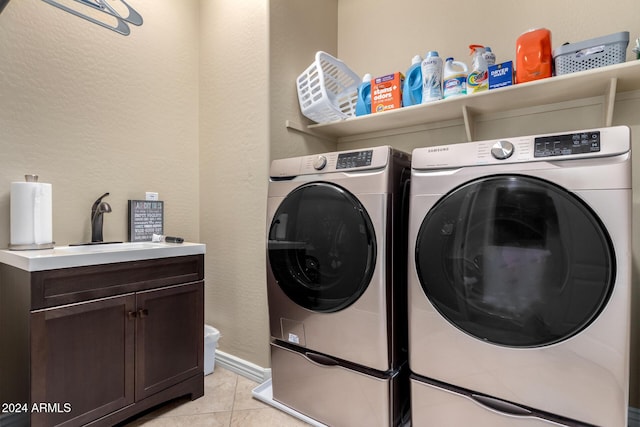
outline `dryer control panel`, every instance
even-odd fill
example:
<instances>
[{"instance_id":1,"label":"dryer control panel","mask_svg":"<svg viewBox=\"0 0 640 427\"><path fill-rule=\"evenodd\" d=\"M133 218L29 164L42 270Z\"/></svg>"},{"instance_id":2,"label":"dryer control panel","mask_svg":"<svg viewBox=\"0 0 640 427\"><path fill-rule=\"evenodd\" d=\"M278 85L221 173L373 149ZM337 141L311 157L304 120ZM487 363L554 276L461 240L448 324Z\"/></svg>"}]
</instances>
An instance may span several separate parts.
<instances>
[{"instance_id":1,"label":"dryer control panel","mask_svg":"<svg viewBox=\"0 0 640 427\"><path fill-rule=\"evenodd\" d=\"M399 156L409 159L409 155L400 151L391 149L389 146L374 147L351 151L334 152L284 159L274 160L271 165L270 174L271 178L285 178L299 176L299 175L322 174L336 172L361 172L370 171L376 169L382 169L390 163L392 158Z\"/></svg>"},{"instance_id":2,"label":"dryer control panel","mask_svg":"<svg viewBox=\"0 0 640 427\"><path fill-rule=\"evenodd\" d=\"M356 167L364 167L371 166L373 154L373 150L367 150L363 151L351 152L346 153L342 153L338 154L336 169L348 169Z\"/></svg>"},{"instance_id":3,"label":"dryer control panel","mask_svg":"<svg viewBox=\"0 0 640 427\"><path fill-rule=\"evenodd\" d=\"M337 153L337 160L335 153L330 154L329 158L336 160L335 165L335 170L358 168L372 166L373 150L366 150L353 152ZM328 158L326 154L322 154L317 156L313 162L313 168L318 171L324 170L328 163Z\"/></svg>"}]
</instances>

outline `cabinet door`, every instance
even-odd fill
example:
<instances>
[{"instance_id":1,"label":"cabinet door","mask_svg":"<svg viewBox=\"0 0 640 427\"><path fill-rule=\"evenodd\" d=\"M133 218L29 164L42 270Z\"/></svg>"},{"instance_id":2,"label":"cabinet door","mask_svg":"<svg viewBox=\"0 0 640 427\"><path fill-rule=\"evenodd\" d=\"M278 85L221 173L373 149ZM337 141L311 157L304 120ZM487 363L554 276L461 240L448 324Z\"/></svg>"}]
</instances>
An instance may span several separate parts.
<instances>
[{"instance_id":1,"label":"cabinet door","mask_svg":"<svg viewBox=\"0 0 640 427\"><path fill-rule=\"evenodd\" d=\"M142 399L175 384L199 374L203 374L204 328L204 282L199 282L136 293L137 311L136 334L136 400Z\"/></svg>"},{"instance_id":2,"label":"cabinet door","mask_svg":"<svg viewBox=\"0 0 640 427\"><path fill-rule=\"evenodd\" d=\"M134 360L135 302L134 294L120 296L32 312L31 317L31 348L32 426L66 425L74 426L83 424L132 403L134 399L133 364Z\"/></svg>"}]
</instances>

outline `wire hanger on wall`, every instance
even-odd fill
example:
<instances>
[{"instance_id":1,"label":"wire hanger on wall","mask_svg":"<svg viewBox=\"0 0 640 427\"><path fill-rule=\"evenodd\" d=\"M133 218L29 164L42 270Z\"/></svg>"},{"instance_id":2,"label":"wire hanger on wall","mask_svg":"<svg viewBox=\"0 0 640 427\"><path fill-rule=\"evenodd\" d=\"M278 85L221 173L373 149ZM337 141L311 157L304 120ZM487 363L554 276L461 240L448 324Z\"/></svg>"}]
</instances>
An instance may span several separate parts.
<instances>
[{"instance_id":1,"label":"wire hanger on wall","mask_svg":"<svg viewBox=\"0 0 640 427\"><path fill-rule=\"evenodd\" d=\"M71 0L76 3L73 3L69 0L64 5L57 0L41 0L47 3L74 15L80 17L93 23L112 30L123 35L129 35L130 31L129 24L140 26L143 22L142 16L127 3L123 0ZM120 3L126 11L126 15L120 13L109 1ZM98 12L97 14L86 8L86 6ZM78 7L78 9L71 7L72 4ZM82 12L83 8L86 12Z\"/></svg>"}]
</instances>

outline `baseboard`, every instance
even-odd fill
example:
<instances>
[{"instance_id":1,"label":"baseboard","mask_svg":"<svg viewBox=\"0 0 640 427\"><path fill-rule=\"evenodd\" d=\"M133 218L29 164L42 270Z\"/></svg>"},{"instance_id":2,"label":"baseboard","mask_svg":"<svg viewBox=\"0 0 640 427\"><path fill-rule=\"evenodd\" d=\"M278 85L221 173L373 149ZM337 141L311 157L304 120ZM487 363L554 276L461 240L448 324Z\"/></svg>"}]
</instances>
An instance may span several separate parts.
<instances>
[{"instance_id":1,"label":"baseboard","mask_svg":"<svg viewBox=\"0 0 640 427\"><path fill-rule=\"evenodd\" d=\"M640 409L638 408L633 407L629 407L628 412L628 427L640 427Z\"/></svg>"},{"instance_id":2,"label":"baseboard","mask_svg":"<svg viewBox=\"0 0 640 427\"><path fill-rule=\"evenodd\" d=\"M251 380L261 384L265 381L271 378L271 368L264 368L240 358L216 349L215 354L215 364L245 377Z\"/></svg>"}]
</instances>

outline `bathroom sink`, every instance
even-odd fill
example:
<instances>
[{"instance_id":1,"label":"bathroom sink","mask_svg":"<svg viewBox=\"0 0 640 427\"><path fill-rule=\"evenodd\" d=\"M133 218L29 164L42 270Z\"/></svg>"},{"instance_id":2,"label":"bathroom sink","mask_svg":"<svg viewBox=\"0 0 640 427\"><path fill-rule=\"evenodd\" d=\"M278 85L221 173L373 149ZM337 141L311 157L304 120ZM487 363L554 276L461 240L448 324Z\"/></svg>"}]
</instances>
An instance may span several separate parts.
<instances>
[{"instance_id":1,"label":"bathroom sink","mask_svg":"<svg viewBox=\"0 0 640 427\"><path fill-rule=\"evenodd\" d=\"M151 249L166 248L167 244L151 242L102 242L98 243L92 242L94 243L77 244L66 246L55 247L53 251L61 254L68 253L94 253L120 251L126 251L146 249Z\"/></svg>"},{"instance_id":2,"label":"bathroom sink","mask_svg":"<svg viewBox=\"0 0 640 427\"><path fill-rule=\"evenodd\" d=\"M203 244L186 242L181 244L158 242L130 242L120 243L108 242L110 243L67 246L57 246L52 249L16 251L8 250L0 250L0 262L28 271L36 271L113 263L189 255L204 254L207 247Z\"/></svg>"},{"instance_id":3,"label":"bathroom sink","mask_svg":"<svg viewBox=\"0 0 640 427\"><path fill-rule=\"evenodd\" d=\"M125 243L121 241L101 241L99 242L87 242L70 244L69 246L88 246L101 245L114 244Z\"/></svg>"}]
</instances>

